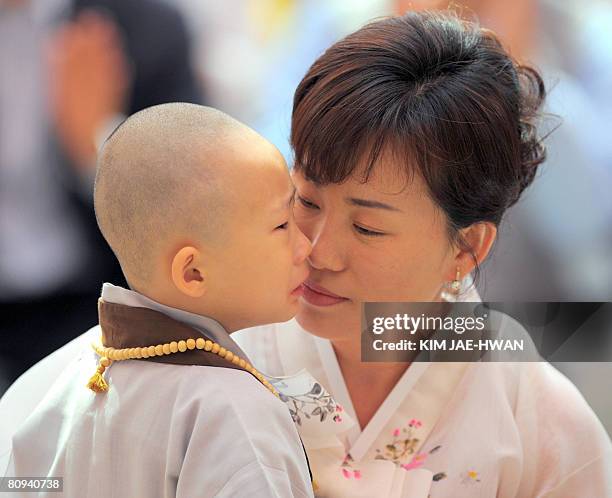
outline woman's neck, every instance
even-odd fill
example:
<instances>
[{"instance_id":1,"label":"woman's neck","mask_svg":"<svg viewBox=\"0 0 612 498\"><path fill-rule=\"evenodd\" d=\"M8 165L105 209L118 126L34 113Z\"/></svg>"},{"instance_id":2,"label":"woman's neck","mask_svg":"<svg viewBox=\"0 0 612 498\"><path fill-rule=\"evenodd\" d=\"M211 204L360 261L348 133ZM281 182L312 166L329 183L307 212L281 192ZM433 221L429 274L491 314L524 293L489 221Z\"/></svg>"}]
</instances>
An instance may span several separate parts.
<instances>
[{"instance_id":1,"label":"woman's neck","mask_svg":"<svg viewBox=\"0 0 612 498\"><path fill-rule=\"evenodd\" d=\"M380 407L400 378L410 365L410 363L369 363L361 361L360 341L331 341L361 429L365 427Z\"/></svg>"}]
</instances>

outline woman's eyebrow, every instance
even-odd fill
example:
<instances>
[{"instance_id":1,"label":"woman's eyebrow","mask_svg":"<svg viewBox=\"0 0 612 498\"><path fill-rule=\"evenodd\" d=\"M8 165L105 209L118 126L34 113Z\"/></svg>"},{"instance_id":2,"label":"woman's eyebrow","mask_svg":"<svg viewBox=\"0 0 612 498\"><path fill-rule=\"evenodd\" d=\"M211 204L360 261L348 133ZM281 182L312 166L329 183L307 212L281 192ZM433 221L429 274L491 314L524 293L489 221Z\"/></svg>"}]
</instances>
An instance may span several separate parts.
<instances>
[{"instance_id":1,"label":"woman's eyebrow","mask_svg":"<svg viewBox=\"0 0 612 498\"><path fill-rule=\"evenodd\" d=\"M297 190L295 186L294 185L291 189L291 193L289 197L288 196L287 207L291 208L294 203L295 199L296 190Z\"/></svg>"},{"instance_id":2,"label":"woman's eyebrow","mask_svg":"<svg viewBox=\"0 0 612 498\"><path fill-rule=\"evenodd\" d=\"M388 204L378 201L371 200L351 197L345 199L346 202L352 205L363 207L379 209L387 210L392 211L402 212L402 210L398 208Z\"/></svg>"}]
</instances>

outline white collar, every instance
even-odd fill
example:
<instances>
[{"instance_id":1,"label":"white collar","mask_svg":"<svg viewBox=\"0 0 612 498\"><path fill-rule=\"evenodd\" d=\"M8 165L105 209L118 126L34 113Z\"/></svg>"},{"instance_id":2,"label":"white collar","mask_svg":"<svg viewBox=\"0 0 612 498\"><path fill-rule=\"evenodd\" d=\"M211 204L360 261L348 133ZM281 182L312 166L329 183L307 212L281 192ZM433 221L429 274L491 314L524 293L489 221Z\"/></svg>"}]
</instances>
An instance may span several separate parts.
<instances>
[{"instance_id":1,"label":"white collar","mask_svg":"<svg viewBox=\"0 0 612 498\"><path fill-rule=\"evenodd\" d=\"M104 283L102 289L101 298L106 302L124 305L134 307L146 308L154 310L164 314L173 319L205 333L210 339L236 354L242 358L247 359L246 355L220 323L212 318L172 307L159 303L135 291L108 283Z\"/></svg>"}]
</instances>

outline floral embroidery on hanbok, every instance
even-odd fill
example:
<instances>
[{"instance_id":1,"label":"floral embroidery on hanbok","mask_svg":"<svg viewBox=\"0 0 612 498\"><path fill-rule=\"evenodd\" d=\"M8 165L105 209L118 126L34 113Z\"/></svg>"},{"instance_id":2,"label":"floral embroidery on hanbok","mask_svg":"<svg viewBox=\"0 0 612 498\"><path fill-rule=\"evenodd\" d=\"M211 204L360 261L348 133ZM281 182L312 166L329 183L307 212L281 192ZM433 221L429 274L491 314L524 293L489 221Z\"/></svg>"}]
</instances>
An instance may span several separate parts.
<instances>
[{"instance_id":1,"label":"floral embroidery on hanbok","mask_svg":"<svg viewBox=\"0 0 612 498\"><path fill-rule=\"evenodd\" d=\"M308 419L315 418L319 418L320 422L324 422L328 416L333 415L334 422L342 422L341 412L343 411L342 407L335 402L331 395L324 390L318 382L314 383L310 391L302 394L288 396L279 392L279 397L288 407L293 420L299 427L302 423L302 416Z\"/></svg>"},{"instance_id":2,"label":"floral embroidery on hanbok","mask_svg":"<svg viewBox=\"0 0 612 498\"><path fill-rule=\"evenodd\" d=\"M406 427L397 427L392 432L392 440L382 448L376 449L376 454L375 459L391 461L404 470L408 471L422 467L426 462L428 456L435 453L443 447L440 444L427 451L419 452L414 451L420 440L418 437L419 428L423 425L421 421L417 419L412 419L408 422ZM362 477L361 471L353 466L353 458L347 453L342 463L340 469L344 477L348 479L354 478L358 479ZM461 474L460 479L461 484L470 485L480 482L478 471L471 469ZM438 482L448 477L446 472L442 471L434 474L432 478L432 482Z\"/></svg>"},{"instance_id":3,"label":"floral embroidery on hanbok","mask_svg":"<svg viewBox=\"0 0 612 498\"><path fill-rule=\"evenodd\" d=\"M480 481L478 472L477 472L473 470L469 470L461 474L461 483L464 484L474 484Z\"/></svg>"},{"instance_id":4,"label":"floral embroidery on hanbok","mask_svg":"<svg viewBox=\"0 0 612 498\"><path fill-rule=\"evenodd\" d=\"M377 454L375 459L390 460L406 470L419 467L425 462L426 454L415 454L409 462L404 461L410 456L413 455L420 439L414 436L422 424L421 420L412 419L408 422L407 427L399 428L395 428L392 433L393 440L388 444L386 444L384 449L376 449Z\"/></svg>"},{"instance_id":5,"label":"floral embroidery on hanbok","mask_svg":"<svg viewBox=\"0 0 612 498\"><path fill-rule=\"evenodd\" d=\"M384 450L376 449L376 460L389 460L406 470L418 468L424 464L428 453L421 453L415 454L415 447L421 439L414 437L419 428L423 425L421 421L416 419L412 419L408 422L407 427L399 428L395 428L392 433L392 441L386 445ZM354 478L359 480L362 476L361 470L353 467L354 459L347 453L340 467L340 471L345 478L349 479ZM436 452L439 446L430 451L430 453ZM406 461L410 456L410 460Z\"/></svg>"},{"instance_id":6,"label":"floral embroidery on hanbok","mask_svg":"<svg viewBox=\"0 0 612 498\"><path fill-rule=\"evenodd\" d=\"M353 468L353 463L354 461L350 454L346 454L340 468L343 476L348 479L354 478L355 479L359 479L362 477L361 470Z\"/></svg>"}]
</instances>

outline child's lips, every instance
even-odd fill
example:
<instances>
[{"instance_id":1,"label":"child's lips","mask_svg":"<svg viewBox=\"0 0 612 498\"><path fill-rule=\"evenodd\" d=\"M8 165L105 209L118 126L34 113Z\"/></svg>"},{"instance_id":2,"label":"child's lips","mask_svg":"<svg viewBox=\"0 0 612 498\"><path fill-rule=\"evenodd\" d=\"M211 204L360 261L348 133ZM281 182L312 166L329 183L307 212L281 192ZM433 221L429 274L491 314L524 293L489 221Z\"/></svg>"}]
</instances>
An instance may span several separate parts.
<instances>
[{"instance_id":1,"label":"child's lips","mask_svg":"<svg viewBox=\"0 0 612 498\"><path fill-rule=\"evenodd\" d=\"M295 297L303 295L304 289L304 284L308 277L308 271L302 279L299 285L292 291L290 295Z\"/></svg>"},{"instance_id":2,"label":"child's lips","mask_svg":"<svg viewBox=\"0 0 612 498\"><path fill-rule=\"evenodd\" d=\"M290 295L293 297L298 297L303 295L304 290L304 286L305 285L301 284L293 290Z\"/></svg>"}]
</instances>

